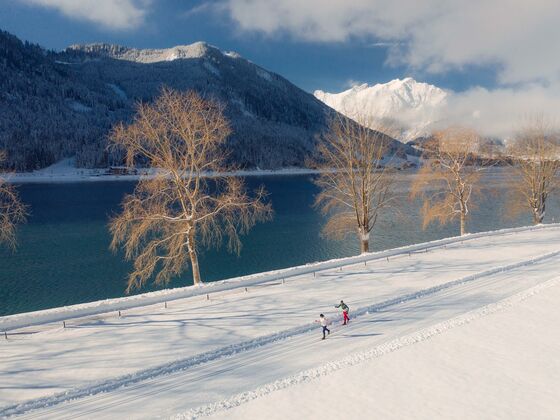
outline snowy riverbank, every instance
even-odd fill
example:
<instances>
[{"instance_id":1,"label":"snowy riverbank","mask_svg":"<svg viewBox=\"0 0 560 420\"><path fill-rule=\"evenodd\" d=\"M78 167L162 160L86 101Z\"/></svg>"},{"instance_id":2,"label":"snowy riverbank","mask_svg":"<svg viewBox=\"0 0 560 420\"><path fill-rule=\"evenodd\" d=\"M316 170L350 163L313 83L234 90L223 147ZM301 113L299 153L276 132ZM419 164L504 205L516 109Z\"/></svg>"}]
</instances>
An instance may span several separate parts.
<instances>
[{"instance_id":1,"label":"snowy riverbank","mask_svg":"<svg viewBox=\"0 0 560 420\"><path fill-rule=\"evenodd\" d=\"M136 181L144 177L151 177L156 173L157 169L139 169L137 174L113 174L109 168L105 169L89 169L76 167L74 158L66 158L48 167L31 172L21 172L8 174L6 178L8 182L16 184L35 183L60 183L83 182L124 181ZM278 176L318 174L320 170L296 167L291 168L271 169L258 169L239 170L227 173L228 176L239 176L243 177L254 176ZM410 166L409 160L418 164L418 158L414 156L408 156L406 160L399 158L386 158L386 164L401 168ZM209 178L217 174L208 173Z\"/></svg>"},{"instance_id":2,"label":"snowy riverbank","mask_svg":"<svg viewBox=\"0 0 560 420\"><path fill-rule=\"evenodd\" d=\"M368 369L371 360L378 364L402 351L410 352L436 335L443 341L448 333L499 308L510 306L546 287L555 287L560 249L560 227L553 225L533 229L518 229L474 236L468 240L450 240L437 248L427 246L368 261L353 261L287 278L234 288L206 295L193 295L155 304L88 316L67 321L64 329L60 322L35 325L11 331L2 342L0 416L20 415L24 418L149 418L171 416L189 418L212 414L229 416L227 409L239 407L230 413L244 418L243 409L252 410L245 418L277 415L259 399L287 398L283 392L296 392L304 383L306 395L317 395L316 382L349 369ZM447 362L440 372L445 383L461 382L457 389L477 386L475 374L446 378L453 373L447 364L460 364L462 356L445 353L455 345L447 342L427 353ZM397 379L390 383L393 390L399 390L414 369L427 373L430 360L414 355L403 359L406 370L401 372L398 362L390 362L384 373ZM520 376L528 381L521 386L540 381L553 388L557 372L555 364L550 364L549 377L541 378L541 371L525 369ZM335 322L330 338L323 342L313 320L322 312ZM344 328L338 326L339 316L333 306L342 298L351 306L352 323ZM368 413L371 400L356 395L354 417ZM514 398L500 390L497 381L485 390L494 400ZM371 388L363 375L358 384L363 393L379 390L386 381L374 382ZM325 417L322 404L309 404L306 418ZM460 398L451 386L446 394L429 407L436 411L441 404L445 410L445 395ZM492 338L492 349L516 361L517 353L499 349ZM432 386L434 378L416 378L417 387ZM476 335L472 345L483 346L489 342ZM379 409L386 410L401 397L395 396ZM542 399L540 406L550 409L548 399ZM486 370L492 367L492 358L484 361ZM537 325L535 329L545 337L549 335ZM522 350L528 350L531 344L526 342ZM544 353L545 364L550 353ZM383 418L388 411L379 411Z\"/></svg>"},{"instance_id":3,"label":"snowy riverbank","mask_svg":"<svg viewBox=\"0 0 560 420\"><path fill-rule=\"evenodd\" d=\"M34 183L60 183L83 182L129 181L136 181L143 177L151 177L155 172L151 169L139 170L139 173L134 175L123 175L109 174L108 169L95 169L75 168L74 159L69 158L56 163L46 168L31 172L12 173L7 176L8 181L15 184ZM302 168L282 168L284 169L270 170L255 169L251 170L241 170L228 174L230 175L243 176L290 175L296 175L317 174L317 170Z\"/></svg>"}]
</instances>

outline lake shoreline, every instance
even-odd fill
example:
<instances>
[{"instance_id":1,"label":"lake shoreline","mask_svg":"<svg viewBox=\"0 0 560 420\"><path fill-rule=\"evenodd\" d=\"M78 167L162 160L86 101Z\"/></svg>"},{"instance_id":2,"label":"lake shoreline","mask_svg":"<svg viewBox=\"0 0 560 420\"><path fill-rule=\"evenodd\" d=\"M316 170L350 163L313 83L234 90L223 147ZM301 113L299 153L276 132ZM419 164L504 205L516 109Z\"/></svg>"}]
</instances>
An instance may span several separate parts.
<instances>
[{"instance_id":1,"label":"lake shoreline","mask_svg":"<svg viewBox=\"0 0 560 420\"><path fill-rule=\"evenodd\" d=\"M57 174L33 173L14 173L7 176L6 181L11 184L52 183L70 183L93 182L132 182L142 179L154 177L155 173L151 173L132 175L108 175L101 172L101 170L84 170L80 172L88 171L85 173L76 172L72 173ZM209 177L222 175L229 176L249 177L262 176L284 176L315 175L321 172L318 170L303 168L287 168L275 170L241 170L223 174L208 174ZM93 171L100 171L98 174Z\"/></svg>"},{"instance_id":2,"label":"lake shoreline","mask_svg":"<svg viewBox=\"0 0 560 420\"><path fill-rule=\"evenodd\" d=\"M111 168L85 169L76 167L74 158L68 158L54 164L46 168L31 172L10 173L5 176L5 181L12 184L51 183L67 183L116 181L119 182L125 181L132 182L142 179L151 178L157 174L157 169L140 169L138 174L115 174L107 173ZM205 174L206 177L227 176L249 177L272 176L286 176L315 175L323 172L318 169L303 168L297 167L288 167L277 169L242 169L224 173L210 173ZM410 172L406 169L402 169L403 172Z\"/></svg>"}]
</instances>

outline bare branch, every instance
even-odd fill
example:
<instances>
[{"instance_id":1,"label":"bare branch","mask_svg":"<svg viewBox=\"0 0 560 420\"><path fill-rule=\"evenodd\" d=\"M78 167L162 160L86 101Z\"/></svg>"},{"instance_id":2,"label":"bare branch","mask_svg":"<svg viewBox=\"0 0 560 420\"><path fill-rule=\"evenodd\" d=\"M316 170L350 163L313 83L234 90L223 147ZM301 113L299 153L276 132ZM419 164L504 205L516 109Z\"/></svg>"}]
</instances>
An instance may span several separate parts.
<instances>
[{"instance_id":1,"label":"bare branch","mask_svg":"<svg viewBox=\"0 0 560 420\"><path fill-rule=\"evenodd\" d=\"M16 235L16 229L18 224L25 223L27 219L27 207L22 203L15 187L6 182L0 171L0 244L6 244L10 249L15 250L17 246ZM6 157L5 151L0 151L0 167L4 164Z\"/></svg>"}]
</instances>

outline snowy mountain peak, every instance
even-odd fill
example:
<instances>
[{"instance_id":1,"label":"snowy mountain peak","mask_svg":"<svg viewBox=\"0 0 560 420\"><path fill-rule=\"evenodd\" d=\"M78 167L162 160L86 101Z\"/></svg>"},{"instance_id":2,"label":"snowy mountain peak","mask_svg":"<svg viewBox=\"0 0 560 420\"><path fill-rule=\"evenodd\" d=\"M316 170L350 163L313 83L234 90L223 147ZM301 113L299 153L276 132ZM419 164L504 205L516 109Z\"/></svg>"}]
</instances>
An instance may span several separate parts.
<instances>
[{"instance_id":1,"label":"snowy mountain peak","mask_svg":"<svg viewBox=\"0 0 560 420\"><path fill-rule=\"evenodd\" d=\"M315 97L336 110L352 118L363 117L368 120L393 120L401 129L401 139L408 141L416 137L427 134L431 125L437 120L440 109L445 105L448 94L445 90L429 84L417 81L409 76L403 79L395 79L385 83L376 84L371 86L366 83L358 85L339 93L331 93L318 90L314 92Z\"/></svg>"},{"instance_id":2,"label":"snowy mountain peak","mask_svg":"<svg viewBox=\"0 0 560 420\"><path fill-rule=\"evenodd\" d=\"M164 49L139 49L124 47L119 45L98 43L82 45L72 45L66 49L67 52L83 52L121 60L131 61L145 63L151 63L181 59L186 59L201 58L209 56L220 56L225 54L221 50L205 42L196 42L189 45L180 45ZM226 53L230 57L236 53Z\"/></svg>"}]
</instances>

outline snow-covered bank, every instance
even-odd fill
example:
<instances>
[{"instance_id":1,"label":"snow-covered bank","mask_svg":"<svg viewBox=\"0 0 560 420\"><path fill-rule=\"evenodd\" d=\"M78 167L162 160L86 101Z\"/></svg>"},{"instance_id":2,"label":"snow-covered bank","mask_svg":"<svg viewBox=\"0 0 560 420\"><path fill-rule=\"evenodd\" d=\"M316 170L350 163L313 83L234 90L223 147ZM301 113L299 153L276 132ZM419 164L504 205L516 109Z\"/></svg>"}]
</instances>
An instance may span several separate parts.
<instances>
[{"instance_id":1,"label":"snow-covered bank","mask_svg":"<svg viewBox=\"0 0 560 420\"><path fill-rule=\"evenodd\" d=\"M108 169L95 169L77 168L74 163L74 159L68 158L42 169L31 172L23 172L8 174L7 181L15 184L38 183L62 183L85 182L125 181L130 182L137 181L142 177L149 177L153 176L155 172L151 169L139 170L139 174L132 174L120 175L108 173ZM272 170L255 169L247 170L240 170L233 172L227 174L230 175L246 177L251 176L269 176L300 175L315 174L319 171L311 169L294 167Z\"/></svg>"},{"instance_id":2,"label":"snow-covered bank","mask_svg":"<svg viewBox=\"0 0 560 420\"><path fill-rule=\"evenodd\" d=\"M195 296L203 296L220 292L278 281L284 281L301 275L312 274L326 270L393 257L407 255L413 252L423 251L479 238L534 230L559 228L560 224L543 225L504 229L442 239L388 250L310 264L219 281L196 286L191 286L146 293L127 297L110 299L38 311L0 317L0 331L9 331L15 329L89 316L147 306Z\"/></svg>"},{"instance_id":3,"label":"snow-covered bank","mask_svg":"<svg viewBox=\"0 0 560 420\"><path fill-rule=\"evenodd\" d=\"M558 397L560 390L560 329L556 328L559 317L560 279L555 278L511 297L395 340L366 352L352 355L338 361L213 405L175 416L176 419L191 418L221 409L236 407L227 411L218 411L213 418L222 418L230 420L266 417L271 420L289 418L295 412L302 418L339 419L341 411L346 418L421 419L449 418L472 419L556 419L560 410ZM331 406L336 400L336 410Z\"/></svg>"},{"instance_id":4,"label":"snow-covered bank","mask_svg":"<svg viewBox=\"0 0 560 420\"><path fill-rule=\"evenodd\" d=\"M0 415L17 414L27 418L75 418L79 416L102 418L149 418L180 413L210 413L205 407L219 406L240 393L247 393L341 360L350 355L362 354L472 312L557 278L557 254L560 250L560 228L553 226L476 237L463 242L459 241L425 252L419 250L396 257L329 269L314 274L304 274L284 283L278 282L216 294L208 301L203 295L174 300L166 308L161 304L125 310L120 317L114 313L71 321L66 326L47 324L15 331L2 341L0 372ZM338 316L333 306L341 297L350 304L353 322L343 330L334 324L330 338L322 343L311 322L322 312L335 321Z\"/></svg>"},{"instance_id":5,"label":"snow-covered bank","mask_svg":"<svg viewBox=\"0 0 560 420\"><path fill-rule=\"evenodd\" d=\"M102 169L100 168L96 169L76 168L74 158L66 158L48 167L31 172L17 172L6 175L6 180L11 183L15 184L38 183L62 183L119 181L132 182L137 181L142 178L148 178L152 177L157 173L158 169L138 169L137 174L113 174L110 168ZM209 172L205 175L209 177L218 176L236 176L240 177L265 176L283 176L306 175L318 174L321 170L298 167L288 167L279 169L252 169L240 170L224 173L215 173ZM409 168L411 164L418 164L419 158L415 156L407 156L407 159L397 157L389 158L385 158L381 163L394 167L402 169Z\"/></svg>"}]
</instances>

